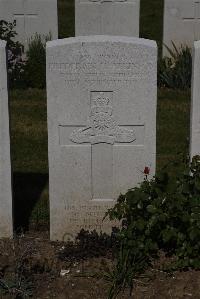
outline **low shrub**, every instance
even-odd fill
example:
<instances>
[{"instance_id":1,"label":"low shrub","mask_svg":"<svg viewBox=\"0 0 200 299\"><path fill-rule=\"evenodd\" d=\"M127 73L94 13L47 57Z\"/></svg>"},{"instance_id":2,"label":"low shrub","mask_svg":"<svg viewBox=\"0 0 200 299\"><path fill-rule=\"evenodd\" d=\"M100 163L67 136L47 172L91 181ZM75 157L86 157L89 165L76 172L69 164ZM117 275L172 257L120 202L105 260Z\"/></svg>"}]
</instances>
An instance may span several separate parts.
<instances>
[{"instance_id":1,"label":"low shrub","mask_svg":"<svg viewBox=\"0 0 200 299\"><path fill-rule=\"evenodd\" d=\"M0 23L0 39L7 41L8 65L8 72L9 86L11 89L16 88L25 88L29 87L43 89L46 85L46 42L51 39L51 35L44 37L38 34L36 34L30 39L27 51L25 56L24 53L24 47L20 42L16 41L17 37L17 34L15 30L16 24L16 20L12 23L1 20Z\"/></svg>"},{"instance_id":2,"label":"low shrub","mask_svg":"<svg viewBox=\"0 0 200 299\"><path fill-rule=\"evenodd\" d=\"M116 298L116 296L127 284L131 289L134 276L143 271L150 265L153 258L157 257L159 249L163 251L168 255L176 257L171 266L175 268L185 269L189 267L196 269L200 269L200 259L199 255L200 249L200 156L195 156L190 164L185 163L184 170L175 180L170 178L167 171L164 171L153 179L149 181L146 177L139 187L132 188L125 194L120 196L115 206L108 211L109 219L122 221L122 227L118 236L121 244L117 260L116 266L113 272L113 282L109 298Z\"/></svg>"},{"instance_id":3,"label":"low shrub","mask_svg":"<svg viewBox=\"0 0 200 299\"><path fill-rule=\"evenodd\" d=\"M166 47L169 53L169 57L165 57L161 59L160 60L158 64L158 83L159 87L164 87L182 89L187 89L191 87L192 65L192 57L191 50L190 48L186 46L182 46L178 49L174 43L172 43L172 50L168 47Z\"/></svg>"},{"instance_id":4,"label":"low shrub","mask_svg":"<svg viewBox=\"0 0 200 299\"><path fill-rule=\"evenodd\" d=\"M29 42L28 49L26 53L27 59L25 67L25 77L26 85L29 87L43 89L41 88L45 88L46 84L46 42L51 39L50 35L43 38L38 34L34 34L36 35L32 37Z\"/></svg>"},{"instance_id":5,"label":"low shrub","mask_svg":"<svg viewBox=\"0 0 200 299\"><path fill-rule=\"evenodd\" d=\"M22 55L23 47L21 43L17 41L16 40L17 33L16 33L15 29L16 25L16 21L12 22L8 22L3 20L0 20L0 38L1 40L5 40L7 42L8 60L8 74L9 84L11 88L23 85L24 63L22 59Z\"/></svg>"}]
</instances>

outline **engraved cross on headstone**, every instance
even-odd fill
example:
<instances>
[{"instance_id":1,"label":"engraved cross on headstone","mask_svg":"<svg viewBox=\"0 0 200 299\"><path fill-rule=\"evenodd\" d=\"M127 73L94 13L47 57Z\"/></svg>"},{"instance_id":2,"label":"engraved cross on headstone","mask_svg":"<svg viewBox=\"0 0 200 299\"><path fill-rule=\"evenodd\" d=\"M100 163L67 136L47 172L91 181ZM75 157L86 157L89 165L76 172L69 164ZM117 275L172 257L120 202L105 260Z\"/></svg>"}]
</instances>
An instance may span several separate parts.
<instances>
[{"instance_id":1,"label":"engraved cross on headstone","mask_svg":"<svg viewBox=\"0 0 200 299\"><path fill-rule=\"evenodd\" d=\"M183 21L190 22L192 22L194 25L194 36L195 40L199 39L200 23L200 3L199 1L195 1L194 3L193 1L193 16L189 17L185 16L182 17Z\"/></svg>"},{"instance_id":2,"label":"engraved cross on headstone","mask_svg":"<svg viewBox=\"0 0 200 299\"><path fill-rule=\"evenodd\" d=\"M91 144L91 165L92 199L101 200L109 200L113 199L113 145L116 143L132 143L136 140L135 131L124 126L119 126L116 122L113 115L112 99L113 93L108 91L104 92L93 91L91 94L91 104L90 115L88 119L88 126L74 130L69 137L71 141L76 144ZM64 125L60 125L60 127L67 127Z\"/></svg>"}]
</instances>

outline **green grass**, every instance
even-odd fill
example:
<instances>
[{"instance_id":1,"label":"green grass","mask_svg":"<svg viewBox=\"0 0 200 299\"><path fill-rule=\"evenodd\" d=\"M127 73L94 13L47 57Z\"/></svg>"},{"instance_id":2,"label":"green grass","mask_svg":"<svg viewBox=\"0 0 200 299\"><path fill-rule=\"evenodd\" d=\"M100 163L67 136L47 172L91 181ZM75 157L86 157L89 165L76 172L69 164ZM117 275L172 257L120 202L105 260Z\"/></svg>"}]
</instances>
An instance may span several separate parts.
<instances>
[{"instance_id":1,"label":"green grass","mask_svg":"<svg viewBox=\"0 0 200 299\"><path fill-rule=\"evenodd\" d=\"M47 131L46 98L46 92L42 90L31 89L27 90L15 90L10 93L11 134L11 152L13 172L13 183L14 205L15 227L21 227L28 228L29 222L33 222L40 224L44 222L48 223L49 216L48 199L48 160L47 153L48 149L47 144Z\"/></svg>"},{"instance_id":2,"label":"green grass","mask_svg":"<svg viewBox=\"0 0 200 299\"><path fill-rule=\"evenodd\" d=\"M185 157L189 152L189 137L190 107L190 91L186 91L184 92L176 90L163 90L163 89L158 92L157 122L157 169L159 170L168 163L175 160L182 153Z\"/></svg>"},{"instance_id":3,"label":"green grass","mask_svg":"<svg viewBox=\"0 0 200 299\"><path fill-rule=\"evenodd\" d=\"M14 176L15 215L17 225L28 227L28 223L32 221L40 224L44 222L48 224L48 177L47 134L46 97L45 91L31 89L22 91L12 91L10 95L11 129L11 148ZM186 92L167 90L160 90L158 94L157 127L157 169L160 169L169 162L177 158L179 153L188 154L189 126L189 121L190 93Z\"/></svg>"},{"instance_id":4,"label":"green grass","mask_svg":"<svg viewBox=\"0 0 200 299\"><path fill-rule=\"evenodd\" d=\"M12 149L12 158L14 170L17 172L31 172L38 173L36 172L44 173L48 173L47 150L47 136L46 121L47 117L46 112L46 92L42 90L31 89L22 91L16 90L12 91L10 95L11 101L11 125L12 129L11 133Z\"/></svg>"}]
</instances>

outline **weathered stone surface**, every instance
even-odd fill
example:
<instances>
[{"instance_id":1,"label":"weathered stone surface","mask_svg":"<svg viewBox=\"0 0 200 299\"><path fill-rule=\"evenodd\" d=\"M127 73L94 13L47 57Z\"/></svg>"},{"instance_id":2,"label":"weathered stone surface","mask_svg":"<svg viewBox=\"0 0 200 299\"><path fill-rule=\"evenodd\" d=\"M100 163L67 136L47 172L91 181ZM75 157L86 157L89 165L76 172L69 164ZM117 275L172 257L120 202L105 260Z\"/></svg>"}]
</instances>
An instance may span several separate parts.
<instances>
[{"instance_id":1,"label":"weathered stone surface","mask_svg":"<svg viewBox=\"0 0 200 299\"><path fill-rule=\"evenodd\" d=\"M164 24L163 43L171 48L172 46L171 40L178 46L183 45L187 45L193 48L193 42L200 39L200 1L196 0L165 0L164 15ZM163 55L169 56L169 52L167 51L165 46L163 46Z\"/></svg>"},{"instance_id":2,"label":"weathered stone surface","mask_svg":"<svg viewBox=\"0 0 200 299\"><path fill-rule=\"evenodd\" d=\"M193 68L192 89L192 98L191 109L191 113L190 124L191 122L190 129L190 154L191 158L195 155L200 155L200 41L198 41L194 43L193 59Z\"/></svg>"},{"instance_id":3,"label":"weathered stone surface","mask_svg":"<svg viewBox=\"0 0 200 299\"><path fill-rule=\"evenodd\" d=\"M79 0L75 0L75 32L76 36L89 35L116 35L133 36L138 37L139 35L140 3L140 0Z\"/></svg>"},{"instance_id":4,"label":"weathered stone surface","mask_svg":"<svg viewBox=\"0 0 200 299\"><path fill-rule=\"evenodd\" d=\"M91 36L89 37L80 37L54 41L47 43L47 74L49 161L50 189L50 227L52 240L62 240L74 235L81 229L110 232L112 224L108 220L102 221L104 214L108 208L112 207L120 193L136 185L144 179L143 171L145 166L150 166L152 176L155 170L156 142L156 78L157 48L155 42L137 38L102 36Z\"/></svg>"},{"instance_id":5,"label":"weathered stone surface","mask_svg":"<svg viewBox=\"0 0 200 299\"><path fill-rule=\"evenodd\" d=\"M16 20L16 31L18 34L15 40L18 40L27 47L28 40L37 33L43 36L47 36L50 32L52 39L58 39L58 31L57 8L57 0L0 0L0 20L12 21Z\"/></svg>"},{"instance_id":6,"label":"weathered stone surface","mask_svg":"<svg viewBox=\"0 0 200 299\"><path fill-rule=\"evenodd\" d=\"M12 217L12 202L11 179L11 173L10 150L10 146L9 123L8 104L7 81L6 58L6 53L5 49L6 45L6 42L0 40L0 238L8 237L12 237L13 232Z\"/></svg>"}]
</instances>

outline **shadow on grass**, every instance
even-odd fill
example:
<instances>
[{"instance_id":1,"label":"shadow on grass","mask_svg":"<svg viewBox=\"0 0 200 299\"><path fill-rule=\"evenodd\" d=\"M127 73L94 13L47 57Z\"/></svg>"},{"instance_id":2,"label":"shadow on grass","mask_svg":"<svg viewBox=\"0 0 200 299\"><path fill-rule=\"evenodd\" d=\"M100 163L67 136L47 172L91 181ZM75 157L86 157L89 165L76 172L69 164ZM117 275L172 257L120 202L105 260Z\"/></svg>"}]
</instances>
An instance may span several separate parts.
<instances>
[{"instance_id":1,"label":"shadow on grass","mask_svg":"<svg viewBox=\"0 0 200 299\"><path fill-rule=\"evenodd\" d=\"M27 231L30 226L30 221L32 221L37 225L45 223L47 228L48 224L49 211L48 206L48 200L45 201L41 200L41 195L43 191L48 183L48 174L34 173L23 173L15 172L13 175L13 192L14 212L13 210L14 218L14 228L16 232Z\"/></svg>"}]
</instances>

